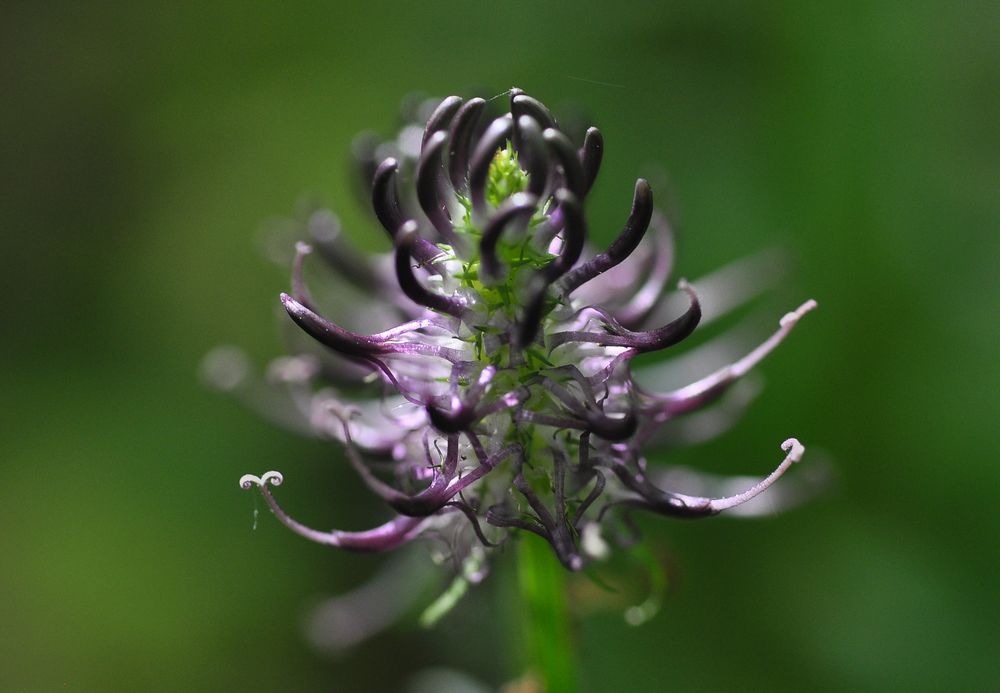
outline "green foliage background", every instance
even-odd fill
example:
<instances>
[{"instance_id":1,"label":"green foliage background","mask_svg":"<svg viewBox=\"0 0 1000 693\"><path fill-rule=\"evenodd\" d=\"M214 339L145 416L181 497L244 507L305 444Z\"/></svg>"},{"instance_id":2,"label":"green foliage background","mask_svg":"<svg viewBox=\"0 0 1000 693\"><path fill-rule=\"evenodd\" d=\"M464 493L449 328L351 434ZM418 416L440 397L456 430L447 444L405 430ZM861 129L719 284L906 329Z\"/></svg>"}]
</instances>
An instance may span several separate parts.
<instances>
[{"instance_id":1,"label":"green foliage background","mask_svg":"<svg viewBox=\"0 0 1000 693\"><path fill-rule=\"evenodd\" d=\"M762 369L769 386L741 424L727 436L670 458L715 472L765 472L788 434L831 456L840 477L835 490L808 507L769 521L645 522L646 535L674 564L672 593L654 623L628 628L617 611L588 616L577 630L584 690L971 690L1000 685L998 385L1000 114L999 5L985 2L885 2L455 3L5 3L0 22L0 138L3 305L0 341L0 688L7 690L402 690L414 671L436 665L463 669L495 685L511 674L511 648L497 643L510 595L487 585L429 635L410 623L339 659L315 655L303 642L299 623L311 599L356 587L382 560L339 553L301 541L264 514L252 530L253 499L236 488L239 474L279 468L290 481L280 492L287 505L314 525L362 526L378 517L335 451L274 430L196 381L202 353L222 341L247 346L259 361L279 351L273 311L287 278L258 256L252 239L263 220L288 214L301 194L315 190L332 204L361 244L383 249L383 237L356 205L346 164L352 135L365 127L391 133L400 97L414 89L440 95L482 84L498 92L515 84L549 103L583 103L607 139L606 166L589 207L594 237L609 241L627 212L632 183L650 162L665 164L681 222L679 273L691 277L764 247L784 246L796 260L796 274L761 318L762 326L811 295L821 306Z\"/></svg>"}]
</instances>

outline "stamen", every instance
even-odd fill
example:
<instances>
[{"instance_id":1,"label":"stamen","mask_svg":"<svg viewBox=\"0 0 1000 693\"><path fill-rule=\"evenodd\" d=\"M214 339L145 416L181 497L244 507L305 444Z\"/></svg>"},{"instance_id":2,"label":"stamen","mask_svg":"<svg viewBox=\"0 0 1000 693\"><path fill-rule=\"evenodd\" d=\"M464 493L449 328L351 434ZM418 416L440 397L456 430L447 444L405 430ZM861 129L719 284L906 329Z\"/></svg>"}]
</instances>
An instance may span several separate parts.
<instances>
[{"instance_id":1,"label":"stamen","mask_svg":"<svg viewBox=\"0 0 1000 693\"><path fill-rule=\"evenodd\" d=\"M601 385L607 387L610 380L620 367L624 367L624 372L623 377L628 380L631 380L631 374L629 366L629 361L639 353L636 349L629 348L622 351L609 360L606 365L589 378L592 384Z\"/></svg>"},{"instance_id":2,"label":"stamen","mask_svg":"<svg viewBox=\"0 0 1000 693\"><path fill-rule=\"evenodd\" d=\"M594 408L598 407L596 396L593 389L592 384L576 365L569 364L549 369L543 375L555 374L558 375L568 375L580 388L584 398L584 402L586 406Z\"/></svg>"},{"instance_id":3,"label":"stamen","mask_svg":"<svg viewBox=\"0 0 1000 693\"><path fill-rule=\"evenodd\" d=\"M383 377L386 383L394 388L397 393L410 403L418 406L422 406L424 402L420 397L407 390L385 362L376 358L366 358L365 361L370 362Z\"/></svg>"}]
</instances>

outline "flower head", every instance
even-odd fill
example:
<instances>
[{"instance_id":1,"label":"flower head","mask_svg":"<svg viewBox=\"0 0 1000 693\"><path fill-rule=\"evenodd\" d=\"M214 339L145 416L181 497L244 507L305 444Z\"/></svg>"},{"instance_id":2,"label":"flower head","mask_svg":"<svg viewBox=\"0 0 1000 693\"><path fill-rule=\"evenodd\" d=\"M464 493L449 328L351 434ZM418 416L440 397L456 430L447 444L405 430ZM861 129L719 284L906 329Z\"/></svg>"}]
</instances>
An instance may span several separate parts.
<instances>
[{"instance_id":1,"label":"flower head","mask_svg":"<svg viewBox=\"0 0 1000 693\"><path fill-rule=\"evenodd\" d=\"M319 531L302 525L283 510L268 487L284 480L278 472L243 476L240 486L259 489L277 518L294 532L317 542L355 551L387 551L448 525L490 548L521 531L543 536L566 569L577 571L602 550L601 523L624 520L637 509L680 518L708 517L742 505L764 491L804 454L794 437L782 442L783 460L761 481L722 497L690 495L662 484L642 453L668 422L713 404L783 340L815 302L809 301L782 318L778 331L746 356L686 386L656 393L635 382L630 361L639 354L669 349L690 336L703 318L698 288L681 279L676 288L687 304L660 324L672 258L671 232L646 180L636 180L630 210L616 239L603 251L590 247L584 202L599 173L604 145L600 131L590 127L578 148L542 103L513 88L508 112L490 117L486 100L450 97L437 104L420 130L410 126L382 159L386 147L359 146L374 214L394 245L386 256L365 256L347 245L333 216L323 211L310 219L311 244L297 244L290 292L279 297L288 316L316 345L275 364L275 378L290 389L290 405L304 430L339 442L362 481L394 514L385 524L366 531ZM378 315L396 315L397 324L369 334L350 330L332 321L306 285L306 262L333 271L379 302Z\"/></svg>"}]
</instances>

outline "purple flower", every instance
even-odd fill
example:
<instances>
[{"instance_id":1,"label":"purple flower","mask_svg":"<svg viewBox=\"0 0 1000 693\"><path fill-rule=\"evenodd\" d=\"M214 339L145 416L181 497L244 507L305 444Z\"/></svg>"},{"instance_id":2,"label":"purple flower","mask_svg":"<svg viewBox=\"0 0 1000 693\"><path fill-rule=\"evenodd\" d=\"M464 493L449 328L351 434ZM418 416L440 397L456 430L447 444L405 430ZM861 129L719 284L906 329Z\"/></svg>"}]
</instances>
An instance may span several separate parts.
<instances>
[{"instance_id":1,"label":"purple flower","mask_svg":"<svg viewBox=\"0 0 1000 693\"><path fill-rule=\"evenodd\" d=\"M673 257L672 235L646 180L636 180L631 208L616 239L603 251L590 248L584 202L599 173L604 145L600 131L590 127L578 148L543 104L513 88L508 113L492 116L484 99L445 98L430 113L422 129L409 125L393 143L360 142L357 150L370 182L371 207L395 247L390 254L369 257L348 246L330 212L315 213L309 221L311 244L297 244L290 293L280 295L286 314L314 344L303 345L272 368L272 379L287 393L284 407L271 407L272 416L314 435L338 441L361 480L394 514L383 525L364 531L321 531L304 526L283 510L268 487L283 482L279 472L240 478L242 488L258 488L277 518L291 530L313 541L354 551L385 551L444 529L465 538L467 554L476 541L491 548L522 531L543 536L566 569L578 571L607 548L602 527L629 522L629 514L639 509L677 518L701 518L740 507L769 488L805 451L794 437L781 444L785 458L761 481L717 497L685 494L666 484L642 454L674 420L724 400L733 386L783 340L816 302L809 301L782 318L777 332L745 356L688 385L655 393L633 378L631 362L639 354L669 349L689 337L703 319L701 292L682 279L675 295L666 289ZM359 322L393 316L397 325L370 334L350 330L332 321L305 281L306 273L334 272L379 305L358 307ZM665 320L663 314L681 296L687 302ZM229 372L232 385L244 380L243 372ZM227 379L217 358L215 379Z\"/></svg>"}]
</instances>

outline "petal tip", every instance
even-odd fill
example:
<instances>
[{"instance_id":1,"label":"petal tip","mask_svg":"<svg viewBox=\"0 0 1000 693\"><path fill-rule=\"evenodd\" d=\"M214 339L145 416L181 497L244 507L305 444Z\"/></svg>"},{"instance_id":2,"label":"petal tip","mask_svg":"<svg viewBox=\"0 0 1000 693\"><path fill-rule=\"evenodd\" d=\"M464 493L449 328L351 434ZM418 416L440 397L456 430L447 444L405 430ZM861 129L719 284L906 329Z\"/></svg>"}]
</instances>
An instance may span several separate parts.
<instances>
[{"instance_id":1,"label":"petal tip","mask_svg":"<svg viewBox=\"0 0 1000 693\"><path fill-rule=\"evenodd\" d=\"M783 316L779 322L780 327L785 327L792 326L800 320L804 315L818 307L818 303L813 299L809 299L795 310Z\"/></svg>"},{"instance_id":2,"label":"petal tip","mask_svg":"<svg viewBox=\"0 0 1000 693\"><path fill-rule=\"evenodd\" d=\"M805 451L805 447L801 444L797 438L792 437L784 441L781 445L781 449L786 452L789 459L794 463L801 461Z\"/></svg>"},{"instance_id":3,"label":"petal tip","mask_svg":"<svg viewBox=\"0 0 1000 693\"><path fill-rule=\"evenodd\" d=\"M268 471L259 477L253 474L245 474L239 480L239 485L241 489L248 490L256 486L262 488L269 484L276 486L283 484L283 475L277 471Z\"/></svg>"}]
</instances>

